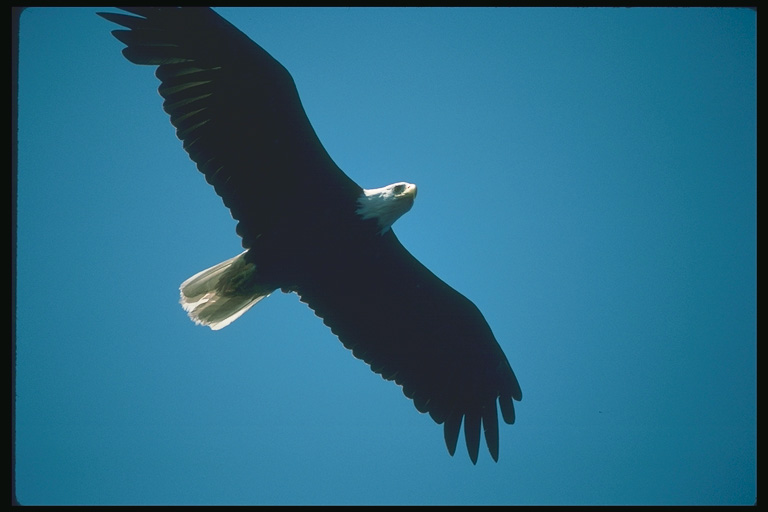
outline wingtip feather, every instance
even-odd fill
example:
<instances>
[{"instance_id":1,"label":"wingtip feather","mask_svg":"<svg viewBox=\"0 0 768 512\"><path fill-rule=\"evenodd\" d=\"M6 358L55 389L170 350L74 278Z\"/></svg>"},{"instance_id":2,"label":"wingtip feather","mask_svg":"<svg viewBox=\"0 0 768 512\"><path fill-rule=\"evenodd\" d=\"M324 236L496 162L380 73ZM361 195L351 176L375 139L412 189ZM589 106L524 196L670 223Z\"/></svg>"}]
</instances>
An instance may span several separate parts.
<instances>
[{"instance_id":1,"label":"wingtip feather","mask_svg":"<svg viewBox=\"0 0 768 512\"><path fill-rule=\"evenodd\" d=\"M465 439L469 456L473 464L477 463L479 451L480 431L480 424L481 420L480 416L475 410L464 415L464 427Z\"/></svg>"},{"instance_id":2,"label":"wingtip feather","mask_svg":"<svg viewBox=\"0 0 768 512\"><path fill-rule=\"evenodd\" d=\"M462 416L454 413L452 413L447 418L444 424L444 437L447 449L450 455L454 456L458 440Z\"/></svg>"}]
</instances>

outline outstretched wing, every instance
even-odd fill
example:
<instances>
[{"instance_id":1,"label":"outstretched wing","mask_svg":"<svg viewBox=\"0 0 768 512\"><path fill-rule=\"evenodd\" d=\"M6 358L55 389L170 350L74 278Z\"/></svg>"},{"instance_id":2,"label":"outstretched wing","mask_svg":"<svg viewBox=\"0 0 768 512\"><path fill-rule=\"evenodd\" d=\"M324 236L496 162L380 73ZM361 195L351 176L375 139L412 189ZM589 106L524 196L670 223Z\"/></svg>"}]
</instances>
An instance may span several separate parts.
<instances>
[{"instance_id":1,"label":"outstretched wing","mask_svg":"<svg viewBox=\"0 0 768 512\"><path fill-rule=\"evenodd\" d=\"M128 46L122 52L132 63L158 66L156 75L161 81L159 92L165 100L163 104L186 151L238 221L238 232L243 238L243 247L251 247L254 239L281 220L294 213L298 201L312 209L314 198L322 197L324 201L354 202L362 190L336 166L319 141L304 111L292 77L282 65L235 27L209 8L125 8L132 14L98 13L104 18L129 29L112 31L113 35Z\"/></svg>"},{"instance_id":2,"label":"outstretched wing","mask_svg":"<svg viewBox=\"0 0 768 512\"><path fill-rule=\"evenodd\" d=\"M523 398L519 384L503 352L481 312L472 302L438 278L408 252L391 230L374 244L335 252L333 268L314 269L296 291L353 354L370 365L373 371L401 385L406 396L411 398L419 411L428 412L437 423L443 423L446 444L450 453L454 454L462 421L469 454L473 462L477 461L481 422L488 448L494 460L498 459L499 442L498 438L497 399L505 422L511 424L515 419L513 401Z\"/></svg>"}]
</instances>

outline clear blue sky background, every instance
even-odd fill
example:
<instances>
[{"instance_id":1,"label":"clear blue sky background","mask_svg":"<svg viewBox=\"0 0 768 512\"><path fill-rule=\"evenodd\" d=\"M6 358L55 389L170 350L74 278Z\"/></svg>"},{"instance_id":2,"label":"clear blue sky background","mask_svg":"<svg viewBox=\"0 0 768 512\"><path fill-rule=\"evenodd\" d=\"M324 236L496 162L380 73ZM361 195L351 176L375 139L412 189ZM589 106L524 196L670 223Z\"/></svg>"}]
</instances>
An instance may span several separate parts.
<instances>
[{"instance_id":1,"label":"clear blue sky background","mask_svg":"<svg viewBox=\"0 0 768 512\"><path fill-rule=\"evenodd\" d=\"M756 498L756 14L750 10L717 9L220 9L221 13L284 64L298 84L308 115L330 154L353 179L369 189L405 179L420 186L416 205L395 227L400 239L422 262L481 307L518 376L524 392L516 425L502 427L500 461L495 464L484 450L473 467L462 445L453 458L446 453L441 428L416 410L395 385L383 380L350 354L295 295L275 294L219 333L192 324L177 303L182 280L241 251L231 216L183 151L162 108L153 69L130 64L95 9L32 9L22 13L20 34L16 376L16 494L26 504L752 504Z\"/></svg>"}]
</instances>

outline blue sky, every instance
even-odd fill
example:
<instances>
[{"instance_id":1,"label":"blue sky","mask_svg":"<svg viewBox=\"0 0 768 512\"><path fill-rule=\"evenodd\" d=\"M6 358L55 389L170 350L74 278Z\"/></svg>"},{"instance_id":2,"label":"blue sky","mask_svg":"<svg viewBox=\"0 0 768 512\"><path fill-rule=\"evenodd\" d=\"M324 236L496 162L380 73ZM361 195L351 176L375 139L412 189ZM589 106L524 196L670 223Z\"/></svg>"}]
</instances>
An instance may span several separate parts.
<instances>
[{"instance_id":1,"label":"blue sky","mask_svg":"<svg viewBox=\"0 0 768 512\"><path fill-rule=\"evenodd\" d=\"M95 9L29 9L20 24L16 351L16 497L29 504L752 504L756 498L756 13L731 9L222 9L218 11L285 65L293 75L310 119L332 158L357 182L368 189L403 180L420 186L416 204L394 229L413 254L482 309L515 370L524 393L514 426L502 426L499 463L482 451L475 467L461 445L453 458L446 453L441 428L417 411L397 386L380 378L349 353L295 295L274 294L221 332L193 325L178 304L178 285L190 276L241 251L233 219L182 149L162 108L153 69L130 64Z\"/></svg>"}]
</instances>

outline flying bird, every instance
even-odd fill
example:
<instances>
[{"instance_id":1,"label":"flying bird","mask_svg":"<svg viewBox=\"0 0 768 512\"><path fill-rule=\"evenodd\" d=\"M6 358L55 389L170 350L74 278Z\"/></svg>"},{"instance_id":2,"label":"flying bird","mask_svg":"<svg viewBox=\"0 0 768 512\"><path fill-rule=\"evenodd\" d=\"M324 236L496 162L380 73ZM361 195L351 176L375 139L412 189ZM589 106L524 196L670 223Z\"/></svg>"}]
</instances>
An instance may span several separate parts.
<instances>
[{"instance_id":1,"label":"flying bird","mask_svg":"<svg viewBox=\"0 0 768 512\"><path fill-rule=\"evenodd\" d=\"M218 331L276 290L295 294L315 312L354 356L366 362L375 373L398 384L417 409L442 425L449 454L454 455L462 423L469 456L476 464L482 428L492 459L499 460L498 402L503 420L510 425L515 419L513 400L522 400L522 391L507 359L481 312L472 302L437 277L406 250L392 231L392 224L412 207L418 188L403 181L379 188L362 189L335 164L320 142L303 108L292 76L276 59L210 8L124 8L127 13L97 13L124 28L111 33L126 46L122 53L131 63L155 66L164 108L187 153L230 210L245 252L188 278L180 287L181 304L193 321Z\"/></svg>"}]
</instances>

